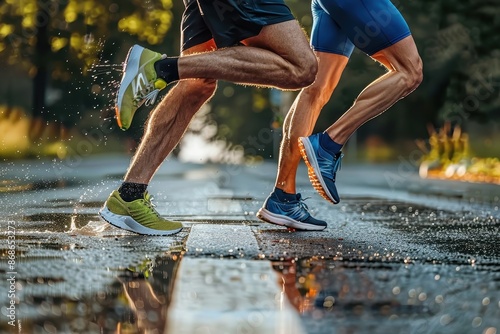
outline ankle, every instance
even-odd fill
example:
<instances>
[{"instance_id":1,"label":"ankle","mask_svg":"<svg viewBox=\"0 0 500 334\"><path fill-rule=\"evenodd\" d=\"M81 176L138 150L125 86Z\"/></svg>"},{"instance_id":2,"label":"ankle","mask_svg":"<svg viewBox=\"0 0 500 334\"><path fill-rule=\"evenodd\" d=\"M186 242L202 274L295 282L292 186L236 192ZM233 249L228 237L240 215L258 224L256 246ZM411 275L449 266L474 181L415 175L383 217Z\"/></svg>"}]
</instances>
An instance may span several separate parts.
<instances>
[{"instance_id":1,"label":"ankle","mask_svg":"<svg viewBox=\"0 0 500 334\"><path fill-rule=\"evenodd\" d=\"M288 193L283 190L279 188L275 188L273 192L276 196L281 202L289 202L297 200L297 194L293 193Z\"/></svg>"},{"instance_id":2,"label":"ankle","mask_svg":"<svg viewBox=\"0 0 500 334\"><path fill-rule=\"evenodd\" d=\"M178 57L168 57L163 59L159 60L154 63L154 67L158 77L164 79L168 83L180 80L179 79L178 66Z\"/></svg>"},{"instance_id":3,"label":"ankle","mask_svg":"<svg viewBox=\"0 0 500 334\"><path fill-rule=\"evenodd\" d=\"M124 201L129 202L139 199L143 198L148 185L146 184L137 183L131 182L123 182L119 189L118 190L118 194L119 192L120 196Z\"/></svg>"},{"instance_id":4,"label":"ankle","mask_svg":"<svg viewBox=\"0 0 500 334\"><path fill-rule=\"evenodd\" d=\"M319 140L321 147L330 153L335 154L336 154L342 150L343 144L340 144L331 139L327 132L323 132L320 136L320 140Z\"/></svg>"}]
</instances>

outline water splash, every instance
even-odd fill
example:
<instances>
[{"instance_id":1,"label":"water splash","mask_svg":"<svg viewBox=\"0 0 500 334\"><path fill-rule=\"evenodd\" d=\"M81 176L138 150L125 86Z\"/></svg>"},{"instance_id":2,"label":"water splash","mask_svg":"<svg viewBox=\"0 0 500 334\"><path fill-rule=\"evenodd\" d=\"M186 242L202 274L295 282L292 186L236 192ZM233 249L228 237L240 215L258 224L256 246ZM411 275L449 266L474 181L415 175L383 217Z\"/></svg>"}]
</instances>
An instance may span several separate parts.
<instances>
[{"instance_id":1,"label":"water splash","mask_svg":"<svg viewBox=\"0 0 500 334\"><path fill-rule=\"evenodd\" d=\"M110 118L112 112L114 115L114 101L116 100L116 96L120 83L121 76L124 69L124 63L112 63L108 60L100 60L90 66L89 72L93 81L91 91L94 96L95 103L93 109L102 109L102 117L106 120ZM102 100L105 102L98 103Z\"/></svg>"}]
</instances>

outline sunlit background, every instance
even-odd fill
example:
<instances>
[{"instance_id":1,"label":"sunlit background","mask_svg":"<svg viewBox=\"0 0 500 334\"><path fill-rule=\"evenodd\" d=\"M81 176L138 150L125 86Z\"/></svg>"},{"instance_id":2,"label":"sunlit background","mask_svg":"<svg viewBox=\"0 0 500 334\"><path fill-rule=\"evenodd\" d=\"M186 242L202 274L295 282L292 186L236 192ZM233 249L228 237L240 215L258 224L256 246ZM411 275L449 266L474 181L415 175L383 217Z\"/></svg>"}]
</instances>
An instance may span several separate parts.
<instances>
[{"instance_id":1,"label":"sunlit background","mask_svg":"<svg viewBox=\"0 0 500 334\"><path fill-rule=\"evenodd\" d=\"M0 68L2 75L0 82L0 157L4 160L47 157L59 159L112 152L131 154L140 139L149 110L142 108L129 131L121 132L115 124L112 106L122 64L129 47L136 43L170 55L178 55L180 41L179 26L183 8L182 1L165 0L133 1L93 0L5 0L0 5ZM351 139L345 150L347 161L372 163L407 160L420 169L420 176L459 179L471 181L500 183L499 109L500 105L500 8L489 1L424 0L420 1L393 1L407 19L424 62L424 82L413 94L401 101L388 112L362 127ZM239 86L221 81L217 95L201 110L175 154L182 160L201 163L210 162L238 163L277 158L277 151L283 119L296 93ZM356 50L338 87L319 120L315 131L322 131L337 119L352 103L354 99L367 84L383 73L383 68ZM306 32L310 32L312 21L309 1L288 0L289 5Z\"/></svg>"}]
</instances>

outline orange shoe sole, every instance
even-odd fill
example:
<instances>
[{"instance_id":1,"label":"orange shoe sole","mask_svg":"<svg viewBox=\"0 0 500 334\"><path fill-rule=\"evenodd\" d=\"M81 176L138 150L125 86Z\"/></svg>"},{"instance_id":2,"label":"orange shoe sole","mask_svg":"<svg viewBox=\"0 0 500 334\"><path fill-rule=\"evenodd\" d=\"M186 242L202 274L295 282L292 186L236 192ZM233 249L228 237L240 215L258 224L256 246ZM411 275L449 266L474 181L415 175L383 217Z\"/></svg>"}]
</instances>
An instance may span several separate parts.
<instances>
[{"instance_id":1,"label":"orange shoe sole","mask_svg":"<svg viewBox=\"0 0 500 334\"><path fill-rule=\"evenodd\" d=\"M312 185L317 192L326 200L333 204L338 204L332 200L327 194L324 189L315 172L314 169L308 159L304 145L301 140L300 137L298 141L300 153L302 157L305 162L308 169L308 173L309 179Z\"/></svg>"}]
</instances>

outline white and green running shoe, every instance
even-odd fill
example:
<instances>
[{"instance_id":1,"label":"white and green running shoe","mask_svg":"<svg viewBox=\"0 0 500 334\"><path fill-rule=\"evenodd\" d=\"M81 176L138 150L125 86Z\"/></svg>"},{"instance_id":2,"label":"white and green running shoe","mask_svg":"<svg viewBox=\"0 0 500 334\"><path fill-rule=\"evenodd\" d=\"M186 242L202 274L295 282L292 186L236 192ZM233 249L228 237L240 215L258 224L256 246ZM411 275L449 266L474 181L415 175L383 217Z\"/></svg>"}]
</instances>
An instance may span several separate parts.
<instances>
[{"instance_id":1,"label":"white and green running shoe","mask_svg":"<svg viewBox=\"0 0 500 334\"><path fill-rule=\"evenodd\" d=\"M127 130L130 126L134 115L136 111L142 104L149 105L154 104L158 95L159 91L165 88L168 84L162 79L158 77L153 64L157 61L166 58L166 56L142 47L138 45L134 45L129 51L124 64L124 68L119 90L117 94L115 107L116 117L119 127L123 130Z\"/></svg>"},{"instance_id":2,"label":"white and green running shoe","mask_svg":"<svg viewBox=\"0 0 500 334\"><path fill-rule=\"evenodd\" d=\"M144 195L144 198L135 200L131 202L127 202L122 199L119 193L115 190L111 194L104 205L104 207L99 211L99 215L106 221L116 227L129 231L144 235L157 235L162 236L171 235L180 232L183 226L180 222L175 222L167 220L161 217L154 207L151 201L151 197L147 191Z\"/></svg>"}]
</instances>

